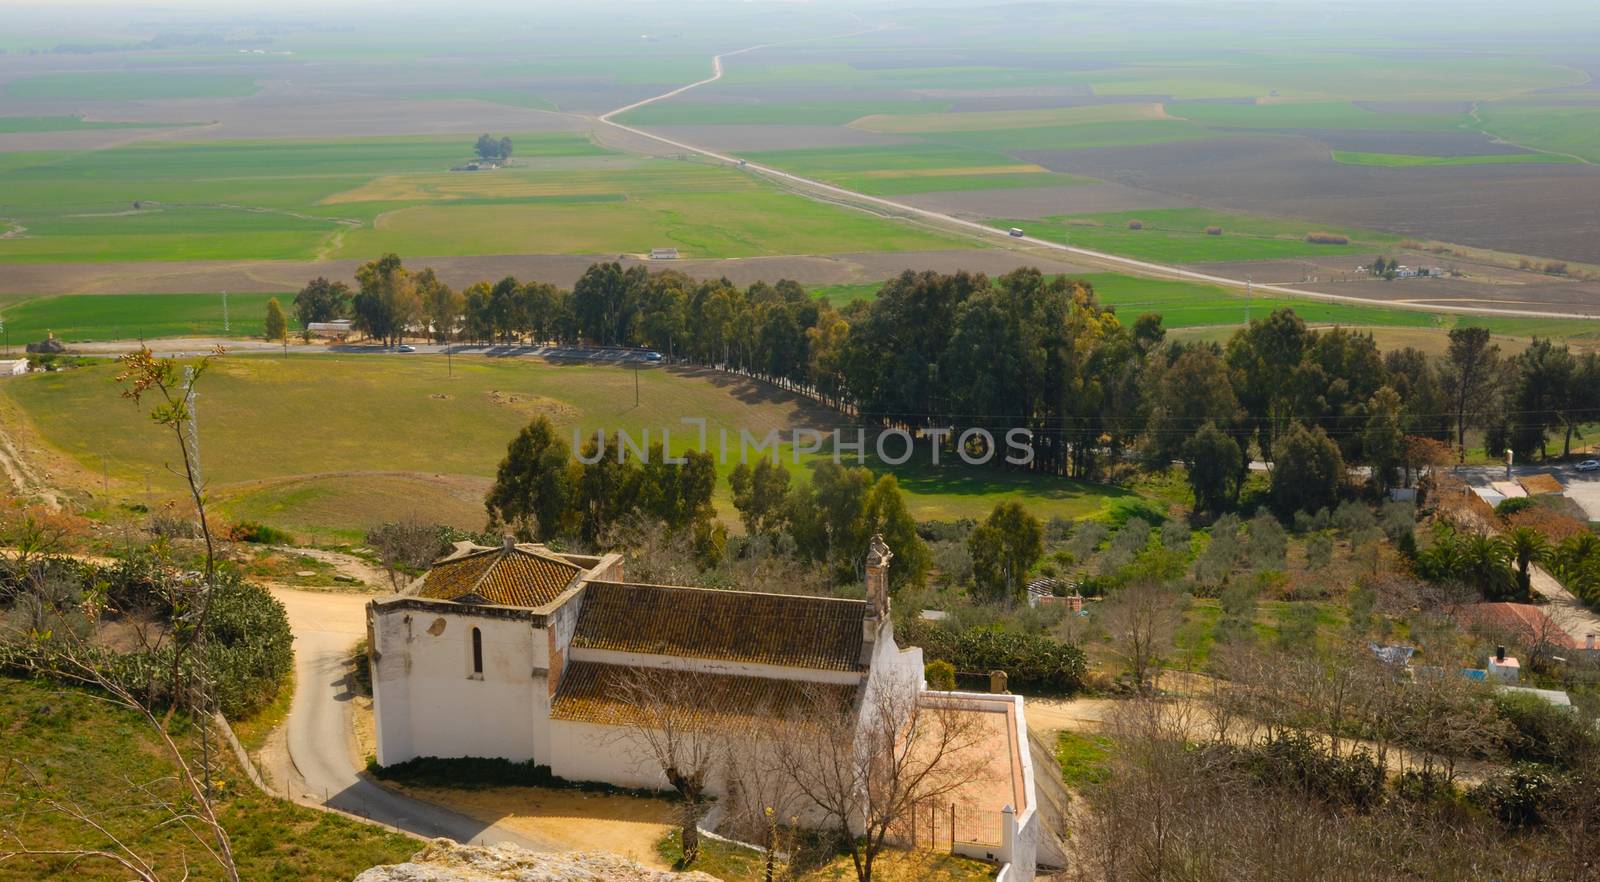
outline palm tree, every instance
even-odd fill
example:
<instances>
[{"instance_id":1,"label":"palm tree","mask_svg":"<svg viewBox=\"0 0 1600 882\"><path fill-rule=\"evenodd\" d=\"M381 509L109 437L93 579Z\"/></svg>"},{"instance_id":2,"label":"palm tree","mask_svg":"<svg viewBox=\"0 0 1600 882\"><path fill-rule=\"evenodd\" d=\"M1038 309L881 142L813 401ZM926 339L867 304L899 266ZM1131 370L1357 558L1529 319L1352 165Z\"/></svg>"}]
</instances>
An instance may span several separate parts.
<instances>
[{"instance_id":1,"label":"palm tree","mask_svg":"<svg viewBox=\"0 0 1600 882\"><path fill-rule=\"evenodd\" d=\"M1509 531L1502 540L1507 553L1515 562L1517 570L1517 588L1520 599L1525 601L1531 598L1531 587L1530 566L1536 563L1543 563L1551 557L1551 547L1544 535L1526 526L1518 526Z\"/></svg>"},{"instance_id":2,"label":"palm tree","mask_svg":"<svg viewBox=\"0 0 1600 882\"><path fill-rule=\"evenodd\" d=\"M1464 540L1460 547L1460 557L1463 574L1467 579L1476 584L1483 596L1491 600L1502 600L1512 595L1516 589L1515 579L1509 565L1510 554L1506 542L1484 533L1478 533Z\"/></svg>"},{"instance_id":3,"label":"palm tree","mask_svg":"<svg viewBox=\"0 0 1600 882\"><path fill-rule=\"evenodd\" d=\"M1600 537L1590 531L1568 537L1555 547L1549 556L1556 575L1567 588L1590 604L1600 605Z\"/></svg>"}]
</instances>

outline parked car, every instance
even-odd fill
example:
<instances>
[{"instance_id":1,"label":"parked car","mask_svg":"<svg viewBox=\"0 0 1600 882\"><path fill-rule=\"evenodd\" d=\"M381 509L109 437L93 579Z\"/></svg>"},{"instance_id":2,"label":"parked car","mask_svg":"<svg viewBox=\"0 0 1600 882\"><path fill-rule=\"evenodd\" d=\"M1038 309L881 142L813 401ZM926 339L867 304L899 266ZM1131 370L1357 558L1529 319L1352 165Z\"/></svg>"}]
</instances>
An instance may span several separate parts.
<instances>
[{"instance_id":1,"label":"parked car","mask_svg":"<svg viewBox=\"0 0 1600 882\"><path fill-rule=\"evenodd\" d=\"M1600 470L1600 460L1591 459L1578 462L1575 467L1577 471L1583 472Z\"/></svg>"},{"instance_id":2,"label":"parked car","mask_svg":"<svg viewBox=\"0 0 1600 882\"><path fill-rule=\"evenodd\" d=\"M655 362L661 361L663 357L661 353L654 351L649 351L644 354L644 358L646 361Z\"/></svg>"},{"instance_id":3,"label":"parked car","mask_svg":"<svg viewBox=\"0 0 1600 882\"><path fill-rule=\"evenodd\" d=\"M1024 231L1020 228L1013 227L1008 230L1010 236L1020 238L1024 236Z\"/></svg>"},{"instance_id":4,"label":"parked car","mask_svg":"<svg viewBox=\"0 0 1600 882\"><path fill-rule=\"evenodd\" d=\"M395 348L397 352L404 353L412 353L416 351L414 346L407 344L402 344Z\"/></svg>"}]
</instances>

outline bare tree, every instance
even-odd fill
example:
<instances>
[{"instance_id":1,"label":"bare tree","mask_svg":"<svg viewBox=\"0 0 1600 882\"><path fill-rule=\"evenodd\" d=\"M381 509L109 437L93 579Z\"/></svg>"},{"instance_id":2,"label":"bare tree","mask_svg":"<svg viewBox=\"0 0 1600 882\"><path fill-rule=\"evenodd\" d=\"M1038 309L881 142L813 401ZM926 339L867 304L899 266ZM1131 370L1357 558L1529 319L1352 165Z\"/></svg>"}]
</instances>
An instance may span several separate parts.
<instances>
[{"instance_id":1,"label":"bare tree","mask_svg":"<svg viewBox=\"0 0 1600 882\"><path fill-rule=\"evenodd\" d=\"M684 866L692 864L698 855L699 827L708 780L727 734L719 728L714 707L718 690L717 676L686 668L633 668L621 668L608 685L613 699L625 708L616 736L639 764L657 767L682 800L681 837Z\"/></svg>"},{"instance_id":2,"label":"bare tree","mask_svg":"<svg viewBox=\"0 0 1600 882\"><path fill-rule=\"evenodd\" d=\"M1182 618L1185 596L1178 591L1153 582L1136 582L1126 587L1103 605L1101 620L1110 637L1115 652L1133 678L1136 688L1141 692L1147 692L1152 686L1152 679L1161 663L1163 654L1169 650Z\"/></svg>"},{"instance_id":3,"label":"bare tree","mask_svg":"<svg viewBox=\"0 0 1600 882\"><path fill-rule=\"evenodd\" d=\"M397 590L401 587L400 577L427 568L439 555L441 542L439 529L421 520L414 515L408 515L396 522L386 523L367 531L366 542L377 554L391 582L391 587Z\"/></svg>"},{"instance_id":4,"label":"bare tree","mask_svg":"<svg viewBox=\"0 0 1600 882\"><path fill-rule=\"evenodd\" d=\"M779 762L799 793L850 850L858 882L871 882L875 861L897 829L918 810L944 803L983 770L991 751L977 713L961 700L925 698L912 684L889 677L872 683L858 705L838 693L815 688L803 708L793 708L773 746Z\"/></svg>"}]
</instances>

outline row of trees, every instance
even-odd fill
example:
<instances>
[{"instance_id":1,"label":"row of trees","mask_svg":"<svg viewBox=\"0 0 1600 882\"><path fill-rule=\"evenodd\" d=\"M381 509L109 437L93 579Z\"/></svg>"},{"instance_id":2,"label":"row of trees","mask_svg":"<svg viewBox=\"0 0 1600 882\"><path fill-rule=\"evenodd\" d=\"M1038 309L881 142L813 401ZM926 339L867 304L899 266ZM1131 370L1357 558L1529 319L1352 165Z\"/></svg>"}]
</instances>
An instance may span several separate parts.
<instances>
[{"instance_id":1,"label":"row of trees","mask_svg":"<svg viewBox=\"0 0 1600 882\"><path fill-rule=\"evenodd\" d=\"M1484 327L1452 329L1447 353L1438 359L1411 347L1381 353L1371 335L1342 329L1315 331L1288 308L1242 327L1225 344L1168 342L1159 315L1146 313L1129 322L1098 301L1090 284L1022 268L995 279L979 274L905 273L888 281L875 300L835 309L791 281L738 288L726 280L697 281L680 273L603 263L592 265L569 291L544 283L478 283L458 295L427 270L413 273L392 253L361 267L354 294L337 282L315 279L294 301L301 324L350 314L359 330L385 342L419 331L440 340L578 342L651 347L678 359L714 364L804 390L877 426L956 430L939 443L953 450L965 428L1030 429L1034 439L1033 470L1089 478L1102 476L1135 447L1152 468L1180 460L1199 472L1195 487L1203 508L1229 504L1254 456L1276 463L1284 451L1314 453L1295 432L1296 425L1334 441L1341 460L1313 462L1318 470L1366 463L1383 489L1440 454L1417 438L1453 444L1461 457L1469 429L1485 428L1490 450L1541 451L1558 435L1566 451L1582 425L1600 418L1600 357L1540 339L1516 358L1504 358Z\"/></svg>"}]
</instances>

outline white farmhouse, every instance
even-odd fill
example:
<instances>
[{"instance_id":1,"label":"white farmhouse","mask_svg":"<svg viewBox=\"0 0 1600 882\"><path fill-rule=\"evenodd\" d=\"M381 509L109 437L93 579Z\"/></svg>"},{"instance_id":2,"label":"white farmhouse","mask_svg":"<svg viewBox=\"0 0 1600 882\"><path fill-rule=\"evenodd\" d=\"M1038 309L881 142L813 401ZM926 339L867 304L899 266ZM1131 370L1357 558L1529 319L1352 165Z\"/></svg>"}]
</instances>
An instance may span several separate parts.
<instances>
[{"instance_id":1,"label":"white farmhouse","mask_svg":"<svg viewBox=\"0 0 1600 882\"><path fill-rule=\"evenodd\" d=\"M658 789L668 786L660 769L641 763L618 746L619 724L630 713L615 688L633 667L692 672L719 729L733 734L822 690L856 703L876 688L909 688L920 701L960 702L994 732L989 776L970 787L962 818L978 813L982 834L951 830L951 849L1013 865L1011 879L1032 878L1039 827L1021 698L1015 696L928 692L923 689L923 653L896 645L890 614L887 572L892 554L876 536L866 562L868 599L857 600L626 583L621 557L556 553L542 545L507 542L499 549L463 544L437 563L415 590L370 602L367 616L379 763L388 766L418 757L495 757L544 765L563 779ZM726 782L712 780L707 793L723 796Z\"/></svg>"}]
</instances>

